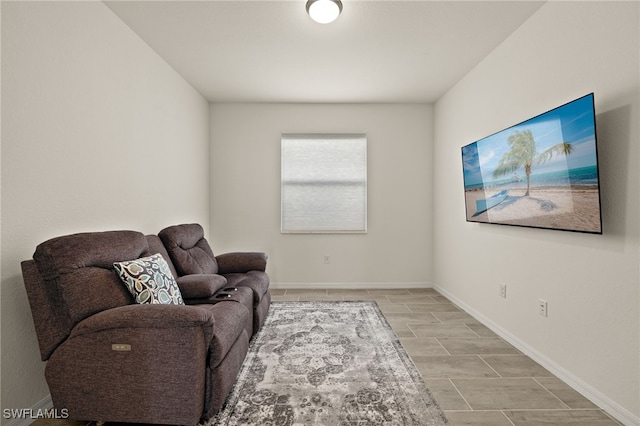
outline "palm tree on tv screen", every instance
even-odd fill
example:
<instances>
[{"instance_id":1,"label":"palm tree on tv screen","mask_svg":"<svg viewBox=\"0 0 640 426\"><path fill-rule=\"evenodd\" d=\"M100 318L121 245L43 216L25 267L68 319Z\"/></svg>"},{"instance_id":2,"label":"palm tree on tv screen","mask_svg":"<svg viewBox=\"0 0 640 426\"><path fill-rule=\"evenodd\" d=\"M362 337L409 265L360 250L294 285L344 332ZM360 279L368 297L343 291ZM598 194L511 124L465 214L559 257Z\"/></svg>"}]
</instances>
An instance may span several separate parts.
<instances>
[{"instance_id":1,"label":"palm tree on tv screen","mask_svg":"<svg viewBox=\"0 0 640 426\"><path fill-rule=\"evenodd\" d=\"M527 189L524 196L529 196L530 184L530 178L532 166L543 164L552 158L554 154L561 155L570 155L574 148L570 143L562 142L551 147L541 153L538 153L535 140L530 130L524 130L522 131L516 131L508 137L508 142L511 148L508 152L504 154L493 173L493 177L496 178L516 171L519 167L523 167L525 171L527 183Z\"/></svg>"}]
</instances>

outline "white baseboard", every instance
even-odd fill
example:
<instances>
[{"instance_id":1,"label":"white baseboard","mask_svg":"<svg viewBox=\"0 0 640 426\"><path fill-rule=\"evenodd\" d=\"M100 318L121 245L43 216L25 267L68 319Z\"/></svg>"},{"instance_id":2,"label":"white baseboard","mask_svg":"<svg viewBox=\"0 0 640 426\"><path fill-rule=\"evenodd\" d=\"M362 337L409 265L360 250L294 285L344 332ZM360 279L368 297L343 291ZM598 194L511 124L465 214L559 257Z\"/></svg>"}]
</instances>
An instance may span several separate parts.
<instances>
[{"instance_id":1,"label":"white baseboard","mask_svg":"<svg viewBox=\"0 0 640 426\"><path fill-rule=\"evenodd\" d=\"M559 365L537 350L521 340L516 336L510 333L453 295L438 286L432 287L446 297L484 325L500 336L503 339L541 365L596 405L613 417L626 426L640 426L640 418L615 402L576 376Z\"/></svg>"},{"instance_id":2,"label":"white baseboard","mask_svg":"<svg viewBox=\"0 0 640 426\"><path fill-rule=\"evenodd\" d=\"M432 283L426 282L354 282L338 283L334 282L330 283L322 283L280 282L270 282L270 288L275 289L408 289L429 288L433 287Z\"/></svg>"},{"instance_id":3,"label":"white baseboard","mask_svg":"<svg viewBox=\"0 0 640 426\"><path fill-rule=\"evenodd\" d=\"M43 412L52 408L53 406L52 400L50 395L48 395L40 401L30 408L32 414L34 415L39 412ZM33 423L37 419L34 417L29 416L21 418L15 418L8 422L6 426L28 426ZM4 408L3 409L3 416L5 415Z\"/></svg>"}]
</instances>

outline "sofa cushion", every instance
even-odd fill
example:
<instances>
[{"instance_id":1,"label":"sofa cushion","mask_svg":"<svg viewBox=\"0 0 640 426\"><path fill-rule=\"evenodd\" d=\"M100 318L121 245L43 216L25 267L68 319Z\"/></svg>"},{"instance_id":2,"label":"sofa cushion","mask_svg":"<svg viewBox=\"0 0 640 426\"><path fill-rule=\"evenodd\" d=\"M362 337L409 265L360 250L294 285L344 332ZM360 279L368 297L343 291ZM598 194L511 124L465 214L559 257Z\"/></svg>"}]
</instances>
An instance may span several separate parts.
<instances>
[{"instance_id":1,"label":"sofa cushion","mask_svg":"<svg viewBox=\"0 0 640 426\"><path fill-rule=\"evenodd\" d=\"M194 274L190 275L187 275L177 278L177 282L184 299L194 299L207 298L212 296L222 288L227 286L227 281L225 277L215 274Z\"/></svg>"},{"instance_id":2,"label":"sofa cushion","mask_svg":"<svg viewBox=\"0 0 640 426\"><path fill-rule=\"evenodd\" d=\"M158 235L164 244L179 275L200 274L217 274L219 270L216 259L207 241L204 237L204 231L200 224L184 224L182 225L177 225L166 228L159 232Z\"/></svg>"},{"instance_id":3,"label":"sofa cushion","mask_svg":"<svg viewBox=\"0 0 640 426\"><path fill-rule=\"evenodd\" d=\"M59 302L58 310L66 311L64 315L69 319L68 327L93 314L108 309L133 303L133 299L113 270L113 263L121 260L138 258L149 249L144 234L133 231L107 231L75 234L54 238L38 245L33 256L38 270L44 281L44 285L52 286Z\"/></svg>"},{"instance_id":4,"label":"sofa cushion","mask_svg":"<svg viewBox=\"0 0 640 426\"><path fill-rule=\"evenodd\" d=\"M183 305L184 303L180 291L167 263L159 253L155 255L122 262L115 262L113 265L117 272L120 278L134 297L137 303L144 304L166 304Z\"/></svg>"}]
</instances>

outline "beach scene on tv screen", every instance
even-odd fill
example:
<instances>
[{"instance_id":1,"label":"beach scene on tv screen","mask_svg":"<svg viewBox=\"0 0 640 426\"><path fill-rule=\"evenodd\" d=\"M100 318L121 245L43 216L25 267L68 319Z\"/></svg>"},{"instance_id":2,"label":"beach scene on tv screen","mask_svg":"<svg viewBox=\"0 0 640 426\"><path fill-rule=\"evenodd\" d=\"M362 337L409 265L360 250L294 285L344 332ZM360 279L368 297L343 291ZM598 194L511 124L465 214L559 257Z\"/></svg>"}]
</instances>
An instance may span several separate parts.
<instances>
[{"instance_id":1,"label":"beach scene on tv screen","mask_svg":"<svg viewBox=\"0 0 640 426\"><path fill-rule=\"evenodd\" d=\"M581 98L462 148L467 221L472 221L596 233L601 233L600 206L595 125L592 94Z\"/></svg>"}]
</instances>

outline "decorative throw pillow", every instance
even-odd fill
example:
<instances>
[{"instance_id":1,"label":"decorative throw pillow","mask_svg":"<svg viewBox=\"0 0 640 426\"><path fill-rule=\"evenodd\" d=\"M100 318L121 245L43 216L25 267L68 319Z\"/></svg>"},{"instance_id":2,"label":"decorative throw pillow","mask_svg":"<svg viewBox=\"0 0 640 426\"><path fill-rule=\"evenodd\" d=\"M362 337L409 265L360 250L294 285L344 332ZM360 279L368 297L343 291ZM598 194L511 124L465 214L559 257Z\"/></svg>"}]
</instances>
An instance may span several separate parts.
<instances>
[{"instance_id":1,"label":"decorative throw pillow","mask_svg":"<svg viewBox=\"0 0 640 426\"><path fill-rule=\"evenodd\" d=\"M183 305L184 303L180 291L167 263L159 252L155 255L134 260L114 263L113 265L117 272L120 278L134 297L137 303L144 304L168 304Z\"/></svg>"}]
</instances>

